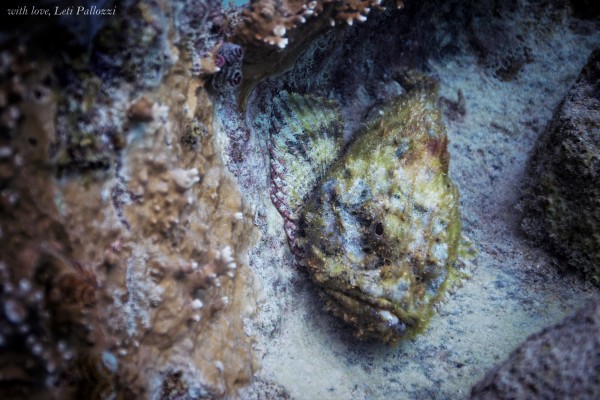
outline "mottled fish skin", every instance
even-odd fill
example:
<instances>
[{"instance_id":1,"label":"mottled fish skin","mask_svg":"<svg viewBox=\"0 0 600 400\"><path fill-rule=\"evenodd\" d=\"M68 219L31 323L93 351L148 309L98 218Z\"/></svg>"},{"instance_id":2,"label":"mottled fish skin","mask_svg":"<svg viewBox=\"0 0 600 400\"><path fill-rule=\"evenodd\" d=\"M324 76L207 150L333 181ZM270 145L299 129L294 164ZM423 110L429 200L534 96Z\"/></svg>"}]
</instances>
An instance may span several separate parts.
<instances>
[{"instance_id":1,"label":"mottled fish skin","mask_svg":"<svg viewBox=\"0 0 600 400\"><path fill-rule=\"evenodd\" d=\"M277 97L271 139L273 201L284 217L292 251L306 268L313 281L320 287L327 309L354 327L355 336L365 339L376 339L392 343L421 331L433 314L433 305L443 294L456 259L460 233L460 218L458 206L458 191L448 176L447 136L435 103L437 96L435 88L413 90L387 105L380 118L369 123L356 135L357 139L346 150L343 145L339 113L332 101L285 93ZM318 156L324 147L334 149L325 157Z\"/></svg>"},{"instance_id":2,"label":"mottled fish skin","mask_svg":"<svg viewBox=\"0 0 600 400\"><path fill-rule=\"evenodd\" d=\"M323 290L328 309L355 327L355 334L362 338L376 338L389 343L422 330L433 313L433 305L443 292L457 254L460 232L460 220L458 204L458 191L448 176L449 159L446 133L441 121L441 116L435 105L435 94L421 89L391 103L379 119L368 124L341 159L332 167L306 202L300 226L306 239L305 262L311 277Z\"/></svg>"},{"instance_id":3,"label":"mottled fish skin","mask_svg":"<svg viewBox=\"0 0 600 400\"><path fill-rule=\"evenodd\" d=\"M296 242L297 222L305 200L332 165L341 155L343 148L343 128L339 106L335 101L312 95L301 95L284 91L274 98L271 118L269 148L271 167L271 199L285 221L285 228L290 246L299 263L302 263L301 250Z\"/></svg>"}]
</instances>

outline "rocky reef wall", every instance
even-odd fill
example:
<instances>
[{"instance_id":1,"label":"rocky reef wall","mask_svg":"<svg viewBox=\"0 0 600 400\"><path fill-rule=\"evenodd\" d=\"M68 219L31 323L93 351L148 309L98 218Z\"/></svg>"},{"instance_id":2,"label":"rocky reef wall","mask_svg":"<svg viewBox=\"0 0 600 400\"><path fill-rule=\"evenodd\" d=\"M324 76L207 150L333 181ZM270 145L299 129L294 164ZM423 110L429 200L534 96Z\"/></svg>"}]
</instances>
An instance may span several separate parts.
<instances>
[{"instance_id":1,"label":"rocky reef wall","mask_svg":"<svg viewBox=\"0 0 600 400\"><path fill-rule=\"evenodd\" d=\"M525 186L523 199L524 217L522 226L527 235L538 245L544 246L563 259L568 267L579 271L588 279L596 284L600 285L600 212L597 206L600 201L600 117L600 48L596 48L592 53L576 82L555 111L552 119L537 143L529 163L529 177Z\"/></svg>"},{"instance_id":2,"label":"rocky reef wall","mask_svg":"<svg viewBox=\"0 0 600 400\"><path fill-rule=\"evenodd\" d=\"M242 321L254 313L257 291L248 265L248 250L256 239L251 210L243 200L236 183L222 162L218 123L214 122L212 103L204 86L205 77L217 70L211 50L209 13L219 9L217 4L201 2L120 2L120 17L95 20L100 24L90 43L81 44L69 21L57 20L29 35L7 34L3 39L1 57L2 169L2 316L0 327L2 354L2 398L221 398L234 396L238 388L248 383L258 366ZM64 35L64 43L53 42L48 50L39 36L50 32Z\"/></svg>"}]
</instances>

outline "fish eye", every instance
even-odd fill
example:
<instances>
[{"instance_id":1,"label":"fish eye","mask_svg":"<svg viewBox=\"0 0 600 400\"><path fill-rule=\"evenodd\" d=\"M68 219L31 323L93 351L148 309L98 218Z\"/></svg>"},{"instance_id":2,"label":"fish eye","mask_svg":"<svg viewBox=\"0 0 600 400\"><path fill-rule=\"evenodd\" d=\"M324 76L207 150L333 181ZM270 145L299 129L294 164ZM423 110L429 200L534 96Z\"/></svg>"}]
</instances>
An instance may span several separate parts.
<instances>
[{"instance_id":1,"label":"fish eye","mask_svg":"<svg viewBox=\"0 0 600 400\"><path fill-rule=\"evenodd\" d=\"M378 223L377 223L374 229L374 233L379 236L381 236L383 234L384 230L383 224L380 222Z\"/></svg>"}]
</instances>

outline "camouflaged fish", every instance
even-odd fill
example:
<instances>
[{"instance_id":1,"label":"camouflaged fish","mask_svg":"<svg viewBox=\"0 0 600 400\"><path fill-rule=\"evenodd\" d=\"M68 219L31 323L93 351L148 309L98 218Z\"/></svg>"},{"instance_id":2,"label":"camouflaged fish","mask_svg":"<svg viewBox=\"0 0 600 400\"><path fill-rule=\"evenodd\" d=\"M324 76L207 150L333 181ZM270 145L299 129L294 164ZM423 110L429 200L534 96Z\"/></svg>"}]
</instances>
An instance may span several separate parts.
<instances>
[{"instance_id":1,"label":"camouflaged fish","mask_svg":"<svg viewBox=\"0 0 600 400\"><path fill-rule=\"evenodd\" d=\"M457 190L448 175L449 158L446 134L439 111L435 106L436 90L419 88L391 102L380 117L366 124L349 146L343 146L341 114L335 101L313 96L283 92L274 99L269 151L271 155L271 198L284 219L289 244L300 265L304 266L312 279L320 288L328 310L354 327L354 334L360 338L372 338L392 343L421 331L433 314L433 305L443 294L451 276L460 238L460 221Z\"/></svg>"}]
</instances>

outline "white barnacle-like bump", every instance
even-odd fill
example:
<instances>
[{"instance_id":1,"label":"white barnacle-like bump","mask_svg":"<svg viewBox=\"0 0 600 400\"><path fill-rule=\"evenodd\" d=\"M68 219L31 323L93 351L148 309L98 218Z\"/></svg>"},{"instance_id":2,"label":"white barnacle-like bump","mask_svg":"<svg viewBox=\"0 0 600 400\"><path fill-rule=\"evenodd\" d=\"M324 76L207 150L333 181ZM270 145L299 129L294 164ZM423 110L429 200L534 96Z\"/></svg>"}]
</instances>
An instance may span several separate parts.
<instances>
[{"instance_id":1,"label":"white barnacle-like bump","mask_svg":"<svg viewBox=\"0 0 600 400\"><path fill-rule=\"evenodd\" d=\"M197 168L185 169L178 168L171 171L171 176L178 189L183 191L187 190L200 181L199 172Z\"/></svg>"},{"instance_id":2,"label":"white barnacle-like bump","mask_svg":"<svg viewBox=\"0 0 600 400\"><path fill-rule=\"evenodd\" d=\"M220 260L225 263L229 263L233 261L232 252L232 250L230 246L226 246L221 250L220 255Z\"/></svg>"},{"instance_id":3,"label":"white barnacle-like bump","mask_svg":"<svg viewBox=\"0 0 600 400\"><path fill-rule=\"evenodd\" d=\"M36 355L40 355L42 353L43 349L42 345L41 344L36 342L36 344L35 342L31 348L31 350L32 354Z\"/></svg>"},{"instance_id":4,"label":"white barnacle-like bump","mask_svg":"<svg viewBox=\"0 0 600 400\"><path fill-rule=\"evenodd\" d=\"M217 311L221 310L226 307L229 303L229 297L227 296L223 296L215 301L213 304L213 309Z\"/></svg>"},{"instance_id":5,"label":"white barnacle-like bump","mask_svg":"<svg viewBox=\"0 0 600 400\"><path fill-rule=\"evenodd\" d=\"M271 45L276 46L282 49L286 47L288 43L288 39L280 36L275 35L277 36L269 36L264 38L263 41L268 44Z\"/></svg>"},{"instance_id":6,"label":"white barnacle-like bump","mask_svg":"<svg viewBox=\"0 0 600 400\"><path fill-rule=\"evenodd\" d=\"M0 159L6 159L10 157L13 153L11 148L7 146L2 146L4 147L0 147Z\"/></svg>"},{"instance_id":7,"label":"white barnacle-like bump","mask_svg":"<svg viewBox=\"0 0 600 400\"><path fill-rule=\"evenodd\" d=\"M277 42L277 46L282 49L286 47L288 43L288 39L286 38L280 38Z\"/></svg>"},{"instance_id":8,"label":"white barnacle-like bump","mask_svg":"<svg viewBox=\"0 0 600 400\"><path fill-rule=\"evenodd\" d=\"M203 306L203 304L201 300L199 299L194 299L191 304L192 308L195 310L201 309Z\"/></svg>"},{"instance_id":9,"label":"white barnacle-like bump","mask_svg":"<svg viewBox=\"0 0 600 400\"><path fill-rule=\"evenodd\" d=\"M237 265L233 257L233 252L230 246L225 246L219 254L219 259L226 272L225 273L231 278L235 278L235 270L237 269Z\"/></svg>"},{"instance_id":10,"label":"white barnacle-like bump","mask_svg":"<svg viewBox=\"0 0 600 400\"><path fill-rule=\"evenodd\" d=\"M54 362L50 361L48 361L46 365L46 371L51 374L55 372L57 368L56 364Z\"/></svg>"},{"instance_id":11,"label":"white barnacle-like bump","mask_svg":"<svg viewBox=\"0 0 600 400\"><path fill-rule=\"evenodd\" d=\"M282 25L276 25L273 29L273 34L280 37L284 36L286 32L286 28Z\"/></svg>"},{"instance_id":12,"label":"white barnacle-like bump","mask_svg":"<svg viewBox=\"0 0 600 400\"><path fill-rule=\"evenodd\" d=\"M270 7L264 7L260 12L261 15L269 20L273 18L274 12L272 6Z\"/></svg>"},{"instance_id":13,"label":"white barnacle-like bump","mask_svg":"<svg viewBox=\"0 0 600 400\"><path fill-rule=\"evenodd\" d=\"M62 354L63 359L67 361L72 359L74 356L74 355L73 351L69 350L64 351Z\"/></svg>"},{"instance_id":14,"label":"white barnacle-like bump","mask_svg":"<svg viewBox=\"0 0 600 400\"><path fill-rule=\"evenodd\" d=\"M14 324L19 324L27 317L27 312L25 308L21 303L16 301L12 299L5 300L4 309L5 314L9 321L10 321Z\"/></svg>"},{"instance_id":15,"label":"white barnacle-like bump","mask_svg":"<svg viewBox=\"0 0 600 400\"><path fill-rule=\"evenodd\" d=\"M36 290L31 298L34 302L38 303L44 299L44 293L41 292L43 291L37 290Z\"/></svg>"},{"instance_id":16,"label":"white barnacle-like bump","mask_svg":"<svg viewBox=\"0 0 600 400\"><path fill-rule=\"evenodd\" d=\"M214 364L217 370L222 373L225 370L224 365L220 360L216 360L215 362L214 360Z\"/></svg>"},{"instance_id":17,"label":"white barnacle-like bump","mask_svg":"<svg viewBox=\"0 0 600 400\"><path fill-rule=\"evenodd\" d=\"M118 360L116 356L112 353L107 351L103 351L105 352L102 352L102 363L110 372L115 373L118 371Z\"/></svg>"},{"instance_id":18,"label":"white barnacle-like bump","mask_svg":"<svg viewBox=\"0 0 600 400\"><path fill-rule=\"evenodd\" d=\"M28 293L31 289L31 284L29 280L25 279L21 279L19 282L19 289L21 293Z\"/></svg>"},{"instance_id":19,"label":"white barnacle-like bump","mask_svg":"<svg viewBox=\"0 0 600 400\"><path fill-rule=\"evenodd\" d=\"M379 313L382 318L390 325L394 325L398 323L399 321L399 319L394 315L388 311L386 310L379 310Z\"/></svg>"}]
</instances>

